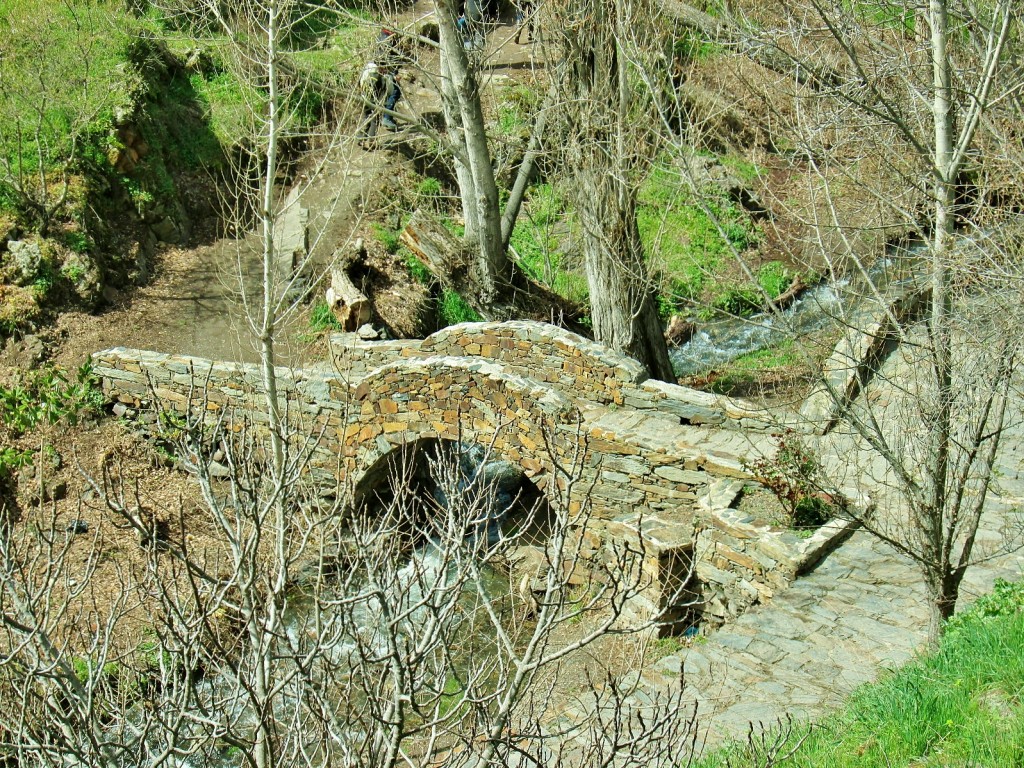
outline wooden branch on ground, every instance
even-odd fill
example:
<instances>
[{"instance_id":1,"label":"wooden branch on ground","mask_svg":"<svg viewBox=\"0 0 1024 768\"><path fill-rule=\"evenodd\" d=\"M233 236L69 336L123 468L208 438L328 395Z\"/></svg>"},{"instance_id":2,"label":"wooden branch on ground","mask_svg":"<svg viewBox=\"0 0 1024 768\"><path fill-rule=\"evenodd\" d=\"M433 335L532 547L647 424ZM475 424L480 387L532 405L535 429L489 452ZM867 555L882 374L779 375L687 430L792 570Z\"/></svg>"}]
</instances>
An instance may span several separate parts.
<instances>
[{"instance_id":1,"label":"wooden branch on ground","mask_svg":"<svg viewBox=\"0 0 1024 768\"><path fill-rule=\"evenodd\" d=\"M782 310L789 306L808 286L799 275L793 279L793 280L788 288L781 294L773 300L773 303L778 310Z\"/></svg>"}]
</instances>

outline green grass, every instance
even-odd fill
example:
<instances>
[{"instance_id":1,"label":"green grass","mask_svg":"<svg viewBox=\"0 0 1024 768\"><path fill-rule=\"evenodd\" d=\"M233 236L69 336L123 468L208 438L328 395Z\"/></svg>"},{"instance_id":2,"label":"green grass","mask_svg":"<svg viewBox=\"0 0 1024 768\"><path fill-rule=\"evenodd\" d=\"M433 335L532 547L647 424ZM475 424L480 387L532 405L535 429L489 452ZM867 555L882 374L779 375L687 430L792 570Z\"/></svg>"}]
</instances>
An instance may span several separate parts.
<instances>
[{"instance_id":1,"label":"green grass","mask_svg":"<svg viewBox=\"0 0 1024 768\"><path fill-rule=\"evenodd\" d=\"M721 164L730 170L739 180L745 184L751 185L760 178L762 171L760 167L754 163L740 156L731 155L723 155L718 158Z\"/></svg>"},{"instance_id":2,"label":"green grass","mask_svg":"<svg viewBox=\"0 0 1024 768\"><path fill-rule=\"evenodd\" d=\"M418 282L424 285L429 285L433 282L434 278L432 274L425 264L409 250L403 246L399 250L399 255L402 255L411 276Z\"/></svg>"},{"instance_id":3,"label":"green grass","mask_svg":"<svg viewBox=\"0 0 1024 768\"><path fill-rule=\"evenodd\" d=\"M557 229L561 225L566 227L571 216L567 203L551 184L542 184L531 188L527 202L527 215L521 217L511 237L511 245L518 257L518 264L531 278L574 304L585 306L589 303L589 290L585 276L565 265L567 261Z\"/></svg>"},{"instance_id":4,"label":"green grass","mask_svg":"<svg viewBox=\"0 0 1024 768\"><path fill-rule=\"evenodd\" d=\"M771 261L762 265L757 276L760 287L770 298L774 299L781 295L790 285L792 277L781 261Z\"/></svg>"},{"instance_id":5,"label":"green grass","mask_svg":"<svg viewBox=\"0 0 1024 768\"><path fill-rule=\"evenodd\" d=\"M61 207L60 173L66 168L76 175L107 163L116 114L130 110L143 85L141 75L128 61L129 51L141 25L120 3L100 0L96 2L44 3L37 0L7 0L0 5L0 33L5 43L0 61L0 153L0 204L8 211L31 219L29 199L54 207L57 214L85 201L77 195ZM48 179L49 191L36 181L41 171Z\"/></svg>"},{"instance_id":6,"label":"green grass","mask_svg":"<svg viewBox=\"0 0 1024 768\"><path fill-rule=\"evenodd\" d=\"M707 39L699 31L684 27L680 35L673 42L673 54L684 61L704 61L714 58L724 51L722 46Z\"/></svg>"},{"instance_id":7,"label":"green grass","mask_svg":"<svg viewBox=\"0 0 1024 768\"><path fill-rule=\"evenodd\" d=\"M523 133L529 126L533 115L540 103L540 93L524 84L518 84L503 88L499 93L497 109L497 127L500 134L508 136Z\"/></svg>"},{"instance_id":8,"label":"green grass","mask_svg":"<svg viewBox=\"0 0 1024 768\"><path fill-rule=\"evenodd\" d=\"M786 340L778 345L741 355L726 365L722 375L711 385L710 390L718 394L733 394L751 387L755 384L767 373L800 365L800 357L793 340Z\"/></svg>"},{"instance_id":9,"label":"green grass","mask_svg":"<svg viewBox=\"0 0 1024 768\"><path fill-rule=\"evenodd\" d=\"M730 295L731 287L721 283L718 276L729 266L736 252L741 252L757 243L757 230L749 215L718 190L711 190L697 198L670 164L661 164L649 177L640 192L640 206L637 213L641 239L653 268L660 273L662 285L659 307L663 316L683 311L694 302L706 299L722 308L746 305L747 294Z\"/></svg>"},{"instance_id":10,"label":"green grass","mask_svg":"<svg viewBox=\"0 0 1024 768\"><path fill-rule=\"evenodd\" d=\"M313 307L310 314L310 326L313 331L317 333L328 331L339 331L344 329L334 314L328 304L324 301L319 301Z\"/></svg>"},{"instance_id":11,"label":"green grass","mask_svg":"<svg viewBox=\"0 0 1024 768\"><path fill-rule=\"evenodd\" d=\"M894 766L921 768L947 768L963 766L1001 768L1024 765L1024 612L1024 586L997 581L994 594L952 621L937 653L919 658L855 692L841 712L813 728L793 758L780 764L794 768L887 768ZM738 744L702 760L699 768L752 768L760 763L748 747ZM806 727L800 727L791 742L809 732Z\"/></svg>"},{"instance_id":12,"label":"green grass","mask_svg":"<svg viewBox=\"0 0 1024 768\"><path fill-rule=\"evenodd\" d=\"M468 322L477 322L482 319L460 295L454 291L445 288L439 300L438 310L441 320L445 326Z\"/></svg>"}]
</instances>

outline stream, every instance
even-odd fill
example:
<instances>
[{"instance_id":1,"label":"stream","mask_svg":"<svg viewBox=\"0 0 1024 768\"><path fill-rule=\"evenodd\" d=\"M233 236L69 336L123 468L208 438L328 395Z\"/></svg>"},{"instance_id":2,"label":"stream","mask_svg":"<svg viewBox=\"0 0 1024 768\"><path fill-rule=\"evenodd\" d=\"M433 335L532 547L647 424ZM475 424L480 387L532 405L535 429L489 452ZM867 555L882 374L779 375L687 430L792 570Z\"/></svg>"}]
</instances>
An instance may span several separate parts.
<instances>
[{"instance_id":1,"label":"stream","mask_svg":"<svg viewBox=\"0 0 1024 768\"><path fill-rule=\"evenodd\" d=\"M781 312L762 312L749 317L723 315L702 324L687 342L668 351L677 376L687 376L707 372L730 362L736 358L826 329L854 310L865 297L870 281L887 300L895 299L914 284L913 272L923 245L911 245L891 248L866 271L867 277L861 276L824 280L809 288Z\"/></svg>"},{"instance_id":2,"label":"stream","mask_svg":"<svg viewBox=\"0 0 1024 768\"><path fill-rule=\"evenodd\" d=\"M350 751L363 749L370 734L365 724L384 716L384 710L368 715L390 697L392 647L398 647L403 658L419 656L408 668L417 700L428 701L440 692L439 707L454 706L458 699L457 681L492 674L494 633L485 605L502 614L511 610L509 575L478 557L517 526L534 518L520 516L530 497L521 493L527 484L518 466L494 458L478 446L438 442L416 452L414 472L394 481L415 489L422 508L415 511L424 531L410 550L394 549L396 529L386 512L391 496L385 491L368 511L366 532L351 528L358 554L330 580L325 579L316 598L299 586L290 595L269 673L280 691L272 697L272 717L278 722L283 749L316 755L327 763L343 765L351 761ZM236 672L234 663L218 665L216 671L196 683L194 709L215 715L246 741L253 735L259 720L246 692L255 659L246 654ZM210 734L217 729L192 724L177 737L196 751L177 763L184 768L241 768L248 764L241 750ZM333 724L319 718L320 706L332 710ZM445 640L432 641L435 632Z\"/></svg>"}]
</instances>

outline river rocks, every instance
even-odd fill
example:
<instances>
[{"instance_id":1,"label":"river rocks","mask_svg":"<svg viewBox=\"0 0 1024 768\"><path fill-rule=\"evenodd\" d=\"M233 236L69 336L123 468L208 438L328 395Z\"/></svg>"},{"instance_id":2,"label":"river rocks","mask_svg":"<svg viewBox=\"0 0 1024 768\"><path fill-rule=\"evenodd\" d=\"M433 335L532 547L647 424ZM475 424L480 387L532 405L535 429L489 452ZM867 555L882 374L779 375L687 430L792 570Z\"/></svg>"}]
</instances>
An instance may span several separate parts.
<instances>
[{"instance_id":1,"label":"river rocks","mask_svg":"<svg viewBox=\"0 0 1024 768\"><path fill-rule=\"evenodd\" d=\"M380 333L371 324L367 323L358 328L356 332L357 337L364 341L371 341L380 339Z\"/></svg>"}]
</instances>

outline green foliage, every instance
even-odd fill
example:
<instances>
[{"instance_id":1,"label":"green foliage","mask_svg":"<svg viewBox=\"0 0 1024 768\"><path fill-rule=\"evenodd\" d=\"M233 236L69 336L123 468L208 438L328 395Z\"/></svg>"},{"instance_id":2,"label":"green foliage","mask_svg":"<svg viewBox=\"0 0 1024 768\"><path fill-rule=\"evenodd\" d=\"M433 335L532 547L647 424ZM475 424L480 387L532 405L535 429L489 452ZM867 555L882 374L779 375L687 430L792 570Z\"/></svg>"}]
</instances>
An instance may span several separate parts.
<instances>
[{"instance_id":1,"label":"green foliage","mask_svg":"<svg viewBox=\"0 0 1024 768\"><path fill-rule=\"evenodd\" d=\"M759 269L757 277L760 287L771 299L775 299L787 289L792 281L792 277L781 261L772 261L764 264Z\"/></svg>"},{"instance_id":2,"label":"green foliage","mask_svg":"<svg viewBox=\"0 0 1024 768\"><path fill-rule=\"evenodd\" d=\"M343 330L343 327L336 317L328 304L324 301L319 301L313 306L310 316L310 325L313 331L317 332L332 331L338 331Z\"/></svg>"},{"instance_id":3,"label":"green foliage","mask_svg":"<svg viewBox=\"0 0 1024 768\"><path fill-rule=\"evenodd\" d=\"M438 312L445 326L468 322L478 322L482 319L470 305L455 291L444 289L440 298Z\"/></svg>"},{"instance_id":4,"label":"green foliage","mask_svg":"<svg viewBox=\"0 0 1024 768\"><path fill-rule=\"evenodd\" d=\"M533 279L574 304L584 307L589 301L589 290L585 276L566 267L567 260L555 229L564 224L570 215L565 201L551 184L541 184L531 189L527 202L527 216L521 218L512 233L511 245L517 255L519 267Z\"/></svg>"},{"instance_id":5,"label":"green foliage","mask_svg":"<svg viewBox=\"0 0 1024 768\"><path fill-rule=\"evenodd\" d=\"M806 740L784 765L794 768L887 768L891 766L1003 768L1024 765L1024 614L1021 610L1024 585L997 580L995 592L952 620L937 652L918 659L873 683L858 689L841 712L812 729L800 726L789 738L791 747L806 735ZM746 745L736 745L713 754L698 764L699 768L758 768L763 765Z\"/></svg>"},{"instance_id":6,"label":"green foliage","mask_svg":"<svg viewBox=\"0 0 1024 768\"><path fill-rule=\"evenodd\" d=\"M797 528L815 528L827 522L835 513L832 495L824 492L822 468L815 454L803 444L795 432L790 429L775 438L776 450L774 455L756 460L748 467L759 481L775 495L786 510L790 526Z\"/></svg>"},{"instance_id":7,"label":"green foliage","mask_svg":"<svg viewBox=\"0 0 1024 768\"><path fill-rule=\"evenodd\" d=\"M712 301L712 306L716 309L729 314L739 316L749 316L761 307L760 295L755 289L748 287L737 287L733 286L719 289Z\"/></svg>"},{"instance_id":8,"label":"green foliage","mask_svg":"<svg viewBox=\"0 0 1024 768\"><path fill-rule=\"evenodd\" d=\"M254 133L254 115L263 115L267 104L267 98L264 92L242 82L227 71L208 75L197 73L190 76L189 81L191 89L196 94L196 101L204 107L203 118L222 147L245 146Z\"/></svg>"},{"instance_id":9,"label":"green foliage","mask_svg":"<svg viewBox=\"0 0 1024 768\"><path fill-rule=\"evenodd\" d=\"M760 178L762 171L760 167L754 163L741 156L729 154L730 155L723 155L718 158L722 165L729 169L741 182L748 185L752 184Z\"/></svg>"},{"instance_id":10,"label":"green foliage","mask_svg":"<svg viewBox=\"0 0 1024 768\"><path fill-rule=\"evenodd\" d=\"M739 288L740 293L730 293L732 287L718 288L717 276L731 261L734 253L741 252L752 246L757 240L756 227L748 214L718 190L710 190L698 200L682 181L678 172L670 166L660 165L651 175L641 189L637 214L638 225L646 253L662 276L663 285L659 309L664 317L682 311L707 291L724 292L719 301L721 306L747 311L743 286Z\"/></svg>"},{"instance_id":11,"label":"green foliage","mask_svg":"<svg viewBox=\"0 0 1024 768\"><path fill-rule=\"evenodd\" d=\"M220 107L212 107L205 89L206 75L196 74L189 77L176 74L168 80L158 78L150 82L145 105L138 118L138 125L151 151L139 163L128 177L121 182L137 210L144 213L156 200L172 200L176 195L175 173L200 169L216 170L226 165L226 155L213 123L215 114L224 117ZM232 139L225 120L221 120L219 127L225 139ZM138 57L158 56L156 51L142 52L140 43ZM203 84L203 92L196 91L196 83Z\"/></svg>"},{"instance_id":12,"label":"green foliage","mask_svg":"<svg viewBox=\"0 0 1024 768\"><path fill-rule=\"evenodd\" d=\"M418 184L416 190L417 196L425 200L431 200L440 196L442 192L442 186L439 179L429 176L422 179Z\"/></svg>"},{"instance_id":13,"label":"green foliage","mask_svg":"<svg viewBox=\"0 0 1024 768\"><path fill-rule=\"evenodd\" d=\"M61 233L61 238L66 246L75 253L84 254L88 253L92 250L94 243L88 233L80 230L66 231ZM75 270L66 270L62 267L61 272L73 282L77 282L83 275L79 273L74 273L76 276L71 275Z\"/></svg>"},{"instance_id":14,"label":"green foliage","mask_svg":"<svg viewBox=\"0 0 1024 768\"><path fill-rule=\"evenodd\" d=\"M401 246L400 236L401 230L395 231L375 223L372 226L375 236L389 254L397 254Z\"/></svg>"},{"instance_id":15,"label":"green foliage","mask_svg":"<svg viewBox=\"0 0 1024 768\"><path fill-rule=\"evenodd\" d=\"M52 425L61 422L76 424L83 415L98 413L105 401L97 378L90 363L85 363L77 371L73 378L69 378L66 371L58 367L48 367L33 373L20 383L9 387L0 387L0 421L16 436L33 429L42 421Z\"/></svg>"},{"instance_id":16,"label":"green foliage","mask_svg":"<svg viewBox=\"0 0 1024 768\"><path fill-rule=\"evenodd\" d=\"M4 481L11 476L13 472L25 466L32 464L33 460L33 451L26 449L18 449L10 446L6 446L0 449L0 482Z\"/></svg>"},{"instance_id":17,"label":"green foliage","mask_svg":"<svg viewBox=\"0 0 1024 768\"><path fill-rule=\"evenodd\" d=\"M981 597L967 610L953 616L946 624L946 634L961 631L968 631L980 624L988 623L997 618L1019 614L1024 608L1024 581L1011 582L998 578L994 582L993 591L989 594Z\"/></svg>"},{"instance_id":18,"label":"green foliage","mask_svg":"<svg viewBox=\"0 0 1024 768\"><path fill-rule=\"evenodd\" d=\"M868 24L886 29L896 30L912 36L916 26L915 9L902 2L897 3L886 0L846 0L844 4L848 10L852 12L855 18Z\"/></svg>"},{"instance_id":19,"label":"green foliage","mask_svg":"<svg viewBox=\"0 0 1024 768\"><path fill-rule=\"evenodd\" d=\"M6 0L0 18L0 35L4 41L4 54L0 59L0 134L0 197L6 207L41 226L82 199L77 193L61 204L65 181L94 167L103 167L107 162L115 116L120 112L129 112L143 86L139 73L126 61L128 50L140 24L118 2L74 0L67 3L42 3L35 0Z\"/></svg>"},{"instance_id":20,"label":"green foliage","mask_svg":"<svg viewBox=\"0 0 1024 768\"><path fill-rule=\"evenodd\" d=\"M517 84L502 89L498 96L497 117L498 131L504 135L522 134L530 125L530 121L540 102L540 95L537 91L525 84Z\"/></svg>"},{"instance_id":21,"label":"green foliage","mask_svg":"<svg viewBox=\"0 0 1024 768\"><path fill-rule=\"evenodd\" d=\"M709 40L697 30L689 27L683 27L679 36L673 42L673 54L676 58L686 62L693 61L703 61L713 58L722 53L724 49L718 44Z\"/></svg>"},{"instance_id":22,"label":"green foliage","mask_svg":"<svg viewBox=\"0 0 1024 768\"><path fill-rule=\"evenodd\" d=\"M399 250L404 256L405 263L412 277L418 282L425 285L430 285L433 281L433 276L429 269L411 252L403 247Z\"/></svg>"},{"instance_id":23,"label":"green foliage","mask_svg":"<svg viewBox=\"0 0 1024 768\"><path fill-rule=\"evenodd\" d=\"M751 387L764 378L765 374L799 365L799 360L793 340L786 340L776 346L762 349L739 356L725 366L722 375L711 384L710 390L718 394L733 395Z\"/></svg>"}]
</instances>

